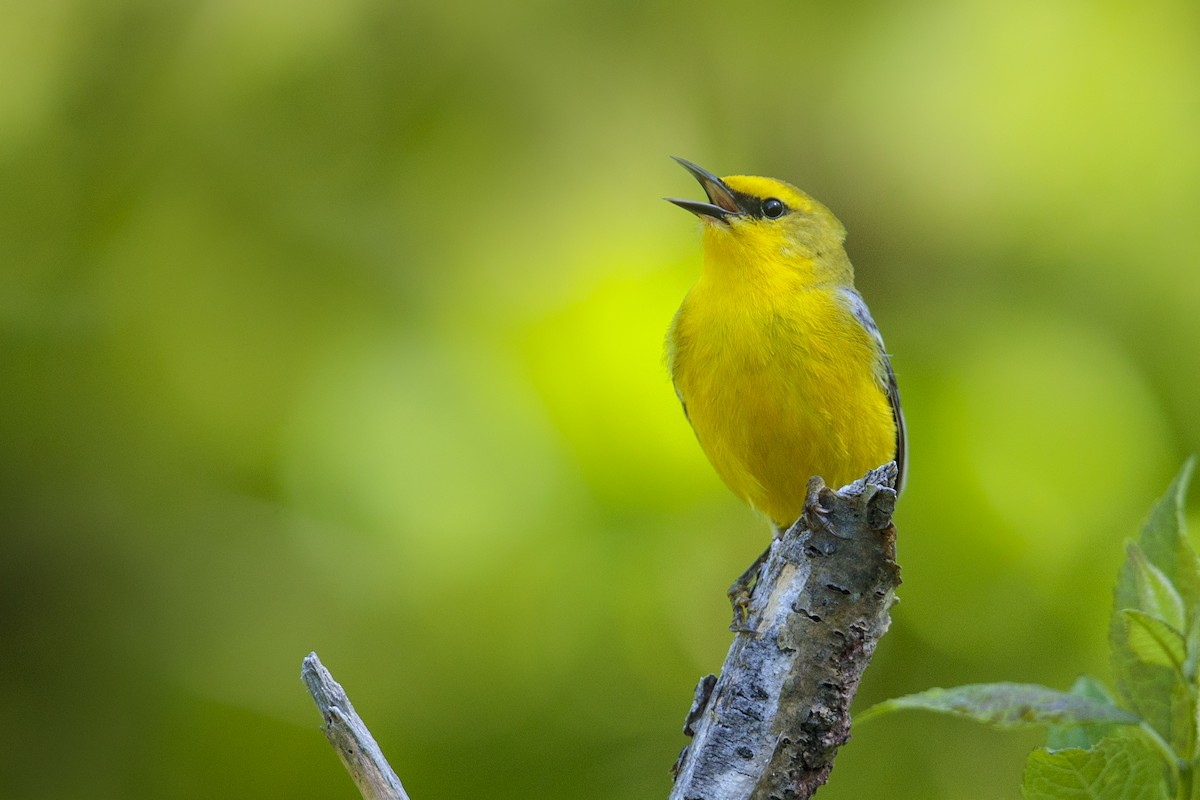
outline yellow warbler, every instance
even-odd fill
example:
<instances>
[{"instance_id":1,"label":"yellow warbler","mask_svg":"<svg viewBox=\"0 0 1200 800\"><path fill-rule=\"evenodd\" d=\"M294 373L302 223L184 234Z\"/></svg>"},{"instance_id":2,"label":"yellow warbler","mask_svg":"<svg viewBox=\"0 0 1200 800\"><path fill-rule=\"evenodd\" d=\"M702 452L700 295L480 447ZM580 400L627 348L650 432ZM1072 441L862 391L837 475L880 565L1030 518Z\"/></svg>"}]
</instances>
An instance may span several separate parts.
<instances>
[{"instance_id":1,"label":"yellow warbler","mask_svg":"<svg viewBox=\"0 0 1200 800\"><path fill-rule=\"evenodd\" d=\"M817 474L836 489L880 465L895 460L904 479L905 430L895 378L880 334L863 299L853 287L853 269L843 247L846 230L827 208L790 184L762 177L738 176L720 178L685 160L675 159L701 183L709 202L667 198L702 220L703 272L676 314L668 333L667 354L674 386L698 440L717 473L737 496L768 516L779 529L790 526L803 512L808 480Z\"/></svg>"}]
</instances>

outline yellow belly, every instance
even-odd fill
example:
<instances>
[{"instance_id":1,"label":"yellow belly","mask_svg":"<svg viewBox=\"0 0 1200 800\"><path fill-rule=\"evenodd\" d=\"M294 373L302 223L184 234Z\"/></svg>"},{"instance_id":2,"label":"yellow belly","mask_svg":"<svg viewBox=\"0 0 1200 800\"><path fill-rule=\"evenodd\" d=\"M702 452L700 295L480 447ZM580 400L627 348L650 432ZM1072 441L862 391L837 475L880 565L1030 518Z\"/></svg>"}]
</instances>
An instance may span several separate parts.
<instances>
[{"instance_id":1,"label":"yellow belly","mask_svg":"<svg viewBox=\"0 0 1200 800\"><path fill-rule=\"evenodd\" d=\"M896 430L889 402L879 378L880 358L872 338L838 299L837 289L808 290L780 302L745 304L734 298L707 297L699 284L678 312L669 341L672 376L698 440L716 471L732 491L781 527L789 525L802 513L808 479L817 474L836 489L895 457Z\"/></svg>"}]
</instances>

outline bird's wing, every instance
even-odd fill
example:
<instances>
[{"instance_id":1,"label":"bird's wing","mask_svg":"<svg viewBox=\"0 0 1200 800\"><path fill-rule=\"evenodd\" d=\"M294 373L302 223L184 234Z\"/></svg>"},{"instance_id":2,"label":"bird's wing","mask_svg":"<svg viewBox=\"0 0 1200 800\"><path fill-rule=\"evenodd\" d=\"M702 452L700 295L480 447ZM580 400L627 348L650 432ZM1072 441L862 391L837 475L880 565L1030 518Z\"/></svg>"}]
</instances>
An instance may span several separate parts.
<instances>
[{"instance_id":1,"label":"bird's wing","mask_svg":"<svg viewBox=\"0 0 1200 800\"><path fill-rule=\"evenodd\" d=\"M678 353L682 346L680 339L680 319L684 314L687 303L685 298L684 303L680 306L672 320L666 339L665 358L675 392L683 410L686 419L690 422L686 401L680 388L676 375L677 371L676 364Z\"/></svg>"},{"instance_id":2,"label":"bird's wing","mask_svg":"<svg viewBox=\"0 0 1200 800\"><path fill-rule=\"evenodd\" d=\"M684 398L682 394L676 386L675 391L676 395L679 401L684 414L686 420L690 423L690 417L688 413L686 400Z\"/></svg>"},{"instance_id":3,"label":"bird's wing","mask_svg":"<svg viewBox=\"0 0 1200 800\"><path fill-rule=\"evenodd\" d=\"M896 486L897 494L902 490L906 478L907 464L906 427L896 378L880 332L865 302L856 290L846 288L843 292L849 308L855 317L872 336L876 344L881 366L879 380L886 393L891 408L896 429L896 460L898 471Z\"/></svg>"}]
</instances>

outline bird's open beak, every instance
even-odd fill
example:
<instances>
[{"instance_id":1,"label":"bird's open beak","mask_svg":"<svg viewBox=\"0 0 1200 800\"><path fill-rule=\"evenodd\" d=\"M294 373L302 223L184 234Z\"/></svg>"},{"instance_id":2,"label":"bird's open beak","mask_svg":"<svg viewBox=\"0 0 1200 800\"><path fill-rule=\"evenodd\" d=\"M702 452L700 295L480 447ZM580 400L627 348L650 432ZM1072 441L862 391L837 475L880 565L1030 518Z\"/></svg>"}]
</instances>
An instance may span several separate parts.
<instances>
[{"instance_id":1,"label":"bird's open beak","mask_svg":"<svg viewBox=\"0 0 1200 800\"><path fill-rule=\"evenodd\" d=\"M698 166L681 158L671 156L701 184L710 202L704 202L673 198L663 198L697 215L709 217L718 221L725 222L730 216L739 215L745 212L740 207L735 196L721 179Z\"/></svg>"}]
</instances>

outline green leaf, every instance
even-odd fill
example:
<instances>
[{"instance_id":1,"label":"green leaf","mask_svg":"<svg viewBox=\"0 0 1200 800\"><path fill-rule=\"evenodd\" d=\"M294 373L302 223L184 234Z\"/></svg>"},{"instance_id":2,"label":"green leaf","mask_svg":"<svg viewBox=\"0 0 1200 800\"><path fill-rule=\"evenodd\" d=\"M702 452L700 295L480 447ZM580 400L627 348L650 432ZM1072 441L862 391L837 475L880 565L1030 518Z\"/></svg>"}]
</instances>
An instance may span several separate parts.
<instances>
[{"instance_id":1,"label":"green leaf","mask_svg":"<svg viewBox=\"0 0 1200 800\"><path fill-rule=\"evenodd\" d=\"M1142 721L1136 714L1105 701L1031 684L997 683L968 685L947 689L938 688L885 701L868 709L857 717L858 722L902 709L918 709L967 718L1001 728L1039 725L1136 724Z\"/></svg>"},{"instance_id":2,"label":"green leaf","mask_svg":"<svg viewBox=\"0 0 1200 800\"><path fill-rule=\"evenodd\" d=\"M1200 564L1186 537L1182 514L1184 496L1195 462L1189 458L1164 496L1153 508L1143 526L1137 548L1133 547L1120 572L1114 594L1114 605L1109 630L1111 659L1116 687L1127 706L1136 712L1179 754L1192 753L1196 735L1195 711L1188 687L1174 666L1146 662L1147 644L1139 627L1131 628L1123 612L1128 608L1151 612L1143 604L1158 606L1157 614L1171 615L1172 595L1161 584L1171 585L1180 599L1186 623L1178 629L1194 640L1200 633L1196 625L1197 605L1200 600ZM1184 675L1193 674L1198 647L1195 641L1187 641Z\"/></svg>"},{"instance_id":3,"label":"green leaf","mask_svg":"<svg viewBox=\"0 0 1200 800\"><path fill-rule=\"evenodd\" d=\"M1112 663L1117 686L1129 707L1141 716L1170 746L1176 753L1185 754L1191 752L1195 728L1192 704L1188 687L1173 667L1144 662L1134 647L1122 615L1114 615L1118 623L1111 629Z\"/></svg>"},{"instance_id":4,"label":"green leaf","mask_svg":"<svg viewBox=\"0 0 1200 800\"><path fill-rule=\"evenodd\" d=\"M1046 738L1046 746L1052 750L1069 747L1088 748L1098 743L1107 736L1113 735L1120 731L1132 730L1128 726L1109 723L1092 724L1052 725L1047 727ZM1095 678L1085 675L1077 678L1070 690L1072 694L1112 706L1118 705L1109 688Z\"/></svg>"},{"instance_id":5,"label":"green leaf","mask_svg":"<svg viewBox=\"0 0 1200 800\"><path fill-rule=\"evenodd\" d=\"M1149 562L1143 551L1136 543L1130 542L1127 546L1127 556L1133 574L1137 597L1137 603L1134 607L1162 621L1177 631L1182 631L1185 626L1184 601L1166 574Z\"/></svg>"},{"instance_id":6,"label":"green leaf","mask_svg":"<svg viewBox=\"0 0 1200 800\"><path fill-rule=\"evenodd\" d=\"M1184 516L1186 496L1196 462L1194 455L1186 461L1164 495L1152 509L1142 527L1139 543L1148 560L1157 567L1176 588L1186 608L1195 610L1200 604L1200 560L1188 541ZM1180 630L1186 630L1185 626L1179 625Z\"/></svg>"},{"instance_id":7,"label":"green leaf","mask_svg":"<svg viewBox=\"0 0 1200 800\"><path fill-rule=\"evenodd\" d=\"M1120 613L1126 622L1128 644L1133 653L1144 663L1171 667L1179 672L1179 680L1183 680L1183 667L1186 656L1184 637L1180 632L1157 618L1136 609L1126 609Z\"/></svg>"},{"instance_id":8,"label":"green leaf","mask_svg":"<svg viewBox=\"0 0 1200 800\"><path fill-rule=\"evenodd\" d=\"M1023 800L1165 800L1170 796L1164 763L1152 749L1139 738L1104 739L1091 749L1072 748L1055 751L1037 749L1028 757L1022 788Z\"/></svg>"},{"instance_id":9,"label":"green leaf","mask_svg":"<svg viewBox=\"0 0 1200 800\"><path fill-rule=\"evenodd\" d=\"M1195 613L1193 617L1186 638L1186 655L1184 667L1184 676L1190 682L1194 681L1197 673L1197 665L1200 660L1200 613Z\"/></svg>"}]
</instances>

